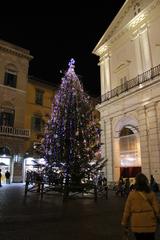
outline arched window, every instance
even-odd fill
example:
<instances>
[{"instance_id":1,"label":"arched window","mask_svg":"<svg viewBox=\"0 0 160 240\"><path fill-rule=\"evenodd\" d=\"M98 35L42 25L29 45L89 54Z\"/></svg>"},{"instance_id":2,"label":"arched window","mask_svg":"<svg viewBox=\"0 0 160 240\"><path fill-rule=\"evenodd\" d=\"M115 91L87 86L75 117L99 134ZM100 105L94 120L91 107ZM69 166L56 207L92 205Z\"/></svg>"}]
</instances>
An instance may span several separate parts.
<instances>
[{"instance_id":1,"label":"arched window","mask_svg":"<svg viewBox=\"0 0 160 240\"><path fill-rule=\"evenodd\" d=\"M123 127L119 134L120 154L120 160L121 172L121 176L128 177L135 177L136 173L140 171L141 167L140 148L140 144L138 139L138 135L136 131L137 130L130 126L125 126L127 127Z\"/></svg>"},{"instance_id":2,"label":"arched window","mask_svg":"<svg viewBox=\"0 0 160 240\"><path fill-rule=\"evenodd\" d=\"M127 136L135 133L129 128L125 127L120 131L120 137Z\"/></svg>"},{"instance_id":3,"label":"arched window","mask_svg":"<svg viewBox=\"0 0 160 240\"><path fill-rule=\"evenodd\" d=\"M31 122L32 120L31 125L31 129L36 132L43 132L44 128L44 121L41 114L37 113L35 113L32 117Z\"/></svg>"}]
</instances>

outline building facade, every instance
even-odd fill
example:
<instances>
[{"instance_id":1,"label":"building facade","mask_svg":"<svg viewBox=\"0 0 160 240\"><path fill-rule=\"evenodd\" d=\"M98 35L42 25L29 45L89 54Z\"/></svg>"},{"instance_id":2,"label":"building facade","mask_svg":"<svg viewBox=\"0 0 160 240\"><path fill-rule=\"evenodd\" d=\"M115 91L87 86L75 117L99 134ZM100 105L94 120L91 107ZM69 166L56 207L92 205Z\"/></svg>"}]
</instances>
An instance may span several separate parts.
<instances>
[{"instance_id":1,"label":"building facade","mask_svg":"<svg viewBox=\"0 0 160 240\"><path fill-rule=\"evenodd\" d=\"M24 171L30 170L34 170L34 165L32 159L34 159L38 162L41 161L39 156L36 152L37 145L41 144L41 141L43 137L45 124L47 122L51 112L51 108L56 88L53 84L42 80L32 76L29 76L27 86L27 101L25 115L25 127L30 130L30 137L26 143L26 148L24 162Z\"/></svg>"},{"instance_id":2,"label":"building facade","mask_svg":"<svg viewBox=\"0 0 160 240\"><path fill-rule=\"evenodd\" d=\"M93 51L99 58L101 85L101 103L96 107L100 112L102 135L101 139L104 144L102 150L102 155L108 159L105 171L109 181L117 181L120 176L127 177L134 177L138 171L144 172L149 177L152 173L158 182L160 182L160 34L159 30L160 20L160 0L127 0L124 4L102 37Z\"/></svg>"},{"instance_id":3,"label":"building facade","mask_svg":"<svg viewBox=\"0 0 160 240\"><path fill-rule=\"evenodd\" d=\"M29 165L24 157L27 157L27 153L33 156L33 149L36 144L39 144L44 132L44 125L47 120L51 110L51 105L55 91L55 87L52 85L34 77L28 77L29 61L33 58L28 50L22 48L2 40L0 40L0 113L0 168L2 171L2 184L5 183L5 172L8 170L11 174L11 182L23 182L25 179L25 175L27 168L33 168L31 161Z\"/></svg>"},{"instance_id":4,"label":"building facade","mask_svg":"<svg viewBox=\"0 0 160 240\"><path fill-rule=\"evenodd\" d=\"M23 177L22 176L23 165L22 162L22 157L25 151L25 145L27 140L30 136L30 128L26 129L24 122L25 118L26 100L26 91L27 87L28 75L29 62L32 58L29 51L25 49L19 47L7 42L0 40L0 104L0 167L2 170L2 182L4 182L4 174L7 169L11 174L11 181L16 182L21 182Z\"/></svg>"}]
</instances>

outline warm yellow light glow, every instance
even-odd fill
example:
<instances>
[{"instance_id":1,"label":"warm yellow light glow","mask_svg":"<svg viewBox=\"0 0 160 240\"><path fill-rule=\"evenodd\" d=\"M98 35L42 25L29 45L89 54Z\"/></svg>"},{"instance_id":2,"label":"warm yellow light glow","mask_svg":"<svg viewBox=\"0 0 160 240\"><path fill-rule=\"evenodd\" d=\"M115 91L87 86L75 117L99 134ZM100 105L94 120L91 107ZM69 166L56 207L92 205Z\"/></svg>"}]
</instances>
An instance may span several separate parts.
<instances>
[{"instance_id":1,"label":"warm yellow light glow","mask_svg":"<svg viewBox=\"0 0 160 240\"><path fill-rule=\"evenodd\" d=\"M33 165L34 163L33 162L34 158L30 157L29 157L25 159L26 163L26 165Z\"/></svg>"},{"instance_id":2,"label":"warm yellow light glow","mask_svg":"<svg viewBox=\"0 0 160 240\"><path fill-rule=\"evenodd\" d=\"M10 163L10 158L2 157L0 157L0 163L3 163L5 165L9 165Z\"/></svg>"},{"instance_id":3,"label":"warm yellow light glow","mask_svg":"<svg viewBox=\"0 0 160 240\"><path fill-rule=\"evenodd\" d=\"M129 25L130 28L133 28L137 26L141 21L145 19L145 17L144 13L141 13L139 16L139 14L133 19Z\"/></svg>"}]
</instances>

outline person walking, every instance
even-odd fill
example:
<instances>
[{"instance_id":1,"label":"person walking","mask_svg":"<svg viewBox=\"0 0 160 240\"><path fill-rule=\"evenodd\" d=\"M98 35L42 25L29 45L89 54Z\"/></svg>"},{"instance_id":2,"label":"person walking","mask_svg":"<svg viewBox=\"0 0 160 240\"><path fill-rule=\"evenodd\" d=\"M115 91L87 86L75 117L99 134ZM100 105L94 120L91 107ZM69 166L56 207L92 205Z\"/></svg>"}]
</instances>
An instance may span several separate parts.
<instances>
[{"instance_id":1,"label":"person walking","mask_svg":"<svg viewBox=\"0 0 160 240\"><path fill-rule=\"evenodd\" d=\"M160 212L160 210L157 198L155 193L151 191L149 186L149 182L147 178L143 173L140 173L136 175L135 190L130 192L126 201L124 210L121 224L125 228L126 232L129 227L129 223L130 225L131 231L134 233L136 240L155 240L155 233L157 226L157 216L159 216Z\"/></svg>"},{"instance_id":2,"label":"person walking","mask_svg":"<svg viewBox=\"0 0 160 240\"><path fill-rule=\"evenodd\" d=\"M5 173L6 180L6 184L10 184L10 172L7 170Z\"/></svg>"},{"instance_id":3,"label":"person walking","mask_svg":"<svg viewBox=\"0 0 160 240\"><path fill-rule=\"evenodd\" d=\"M119 179L117 188L116 193L116 195L119 195L120 192L121 197L124 196L124 192L125 184L123 178L123 177L122 175Z\"/></svg>"}]
</instances>

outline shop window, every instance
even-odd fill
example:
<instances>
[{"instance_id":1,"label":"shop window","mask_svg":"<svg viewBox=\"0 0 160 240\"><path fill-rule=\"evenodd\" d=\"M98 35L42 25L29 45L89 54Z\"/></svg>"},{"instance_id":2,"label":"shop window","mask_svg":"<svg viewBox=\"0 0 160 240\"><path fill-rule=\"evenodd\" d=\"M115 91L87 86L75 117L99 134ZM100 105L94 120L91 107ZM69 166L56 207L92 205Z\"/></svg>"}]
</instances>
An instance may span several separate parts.
<instances>
[{"instance_id":1,"label":"shop window","mask_svg":"<svg viewBox=\"0 0 160 240\"><path fill-rule=\"evenodd\" d=\"M44 91L39 89L36 89L35 98L35 103L39 105L43 105L43 99Z\"/></svg>"},{"instance_id":2,"label":"shop window","mask_svg":"<svg viewBox=\"0 0 160 240\"><path fill-rule=\"evenodd\" d=\"M16 72L15 72L11 70L8 70L5 72L4 85L9 86L15 88L16 88L17 80L17 76Z\"/></svg>"}]
</instances>

